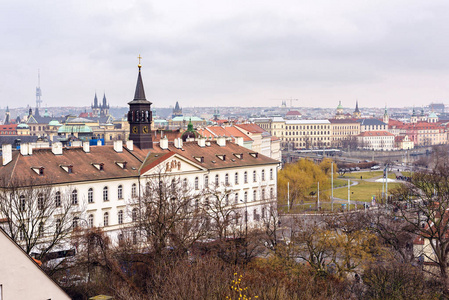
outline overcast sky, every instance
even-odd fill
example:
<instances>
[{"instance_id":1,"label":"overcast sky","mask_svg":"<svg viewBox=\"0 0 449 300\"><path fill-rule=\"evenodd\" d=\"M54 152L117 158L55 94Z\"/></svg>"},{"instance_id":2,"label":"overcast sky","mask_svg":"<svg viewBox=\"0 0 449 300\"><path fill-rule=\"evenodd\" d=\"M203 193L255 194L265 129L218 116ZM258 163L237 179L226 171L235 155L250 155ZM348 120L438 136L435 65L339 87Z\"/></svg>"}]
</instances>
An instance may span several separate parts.
<instances>
[{"instance_id":1,"label":"overcast sky","mask_svg":"<svg viewBox=\"0 0 449 300\"><path fill-rule=\"evenodd\" d=\"M35 92L38 70L40 68L43 106L86 106L92 103L95 91L101 99L104 91L111 106L125 106L133 97L137 74L138 54L142 56L142 73L147 97L156 107L167 107L179 101L181 106L279 106L282 99L300 99L293 105L302 106L337 107L339 99L345 107L353 107L357 98L361 107L379 107L420 106L435 102L449 103L449 1L382 0L370 1L359 0L271 1L259 0L233 1L192 0L188 1L110 0L39 0L4 1L0 13L0 58L1 74L0 87L1 107L35 106Z\"/></svg>"}]
</instances>

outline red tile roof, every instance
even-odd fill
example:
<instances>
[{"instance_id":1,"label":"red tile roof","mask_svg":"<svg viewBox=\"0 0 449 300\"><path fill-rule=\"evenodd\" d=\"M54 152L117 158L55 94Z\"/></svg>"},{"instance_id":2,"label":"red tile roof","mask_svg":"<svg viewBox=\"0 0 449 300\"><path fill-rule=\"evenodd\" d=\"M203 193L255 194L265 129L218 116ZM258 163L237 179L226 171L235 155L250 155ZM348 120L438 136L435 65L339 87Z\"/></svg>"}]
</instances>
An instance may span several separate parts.
<instances>
[{"instance_id":1,"label":"red tile roof","mask_svg":"<svg viewBox=\"0 0 449 300\"><path fill-rule=\"evenodd\" d=\"M248 132L253 133L260 133L267 132L259 126L260 125L254 124L237 124L236 127Z\"/></svg>"},{"instance_id":2,"label":"red tile roof","mask_svg":"<svg viewBox=\"0 0 449 300\"><path fill-rule=\"evenodd\" d=\"M165 150L161 149L157 144L154 148L143 164L142 171L140 172L144 173L176 153L195 164L207 169L220 169L269 164L277 165L279 162L254 151L228 141L225 146L219 146L215 141L211 141L210 146L200 147L197 142L184 142L182 149L177 149L173 143L169 143L169 148ZM195 157L203 157L203 161L199 162Z\"/></svg>"},{"instance_id":3,"label":"red tile roof","mask_svg":"<svg viewBox=\"0 0 449 300\"><path fill-rule=\"evenodd\" d=\"M72 183L85 181L114 179L131 177L139 175L138 171L148 151L142 151L138 147L134 147L134 151L128 151L126 147L123 147L123 152L119 153L114 150L112 146L90 146L90 153L84 152L82 147L74 147L63 149L63 155L57 155L53 154L50 148L40 148L33 149L32 155L22 156L18 150L12 151L12 161L5 166L0 166L0 178L7 181L0 183L0 185L7 185L17 183L27 185L38 185L53 184ZM44 175L39 175L33 169L44 167ZM104 171L99 171L93 164L103 164ZM62 166L73 166L72 173L68 173ZM126 168L119 167L115 162L126 162Z\"/></svg>"},{"instance_id":4,"label":"red tile roof","mask_svg":"<svg viewBox=\"0 0 449 300\"><path fill-rule=\"evenodd\" d=\"M366 131L361 133L357 136L394 136L394 135L388 132L384 131Z\"/></svg>"}]
</instances>

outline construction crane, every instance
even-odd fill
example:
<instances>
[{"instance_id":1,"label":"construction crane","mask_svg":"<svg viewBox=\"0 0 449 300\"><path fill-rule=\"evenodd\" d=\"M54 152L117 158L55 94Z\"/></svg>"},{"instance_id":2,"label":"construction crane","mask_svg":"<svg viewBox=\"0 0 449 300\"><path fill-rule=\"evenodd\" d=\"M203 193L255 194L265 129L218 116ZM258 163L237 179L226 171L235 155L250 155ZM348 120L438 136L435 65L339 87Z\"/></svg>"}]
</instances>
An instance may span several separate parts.
<instances>
[{"instance_id":1,"label":"construction crane","mask_svg":"<svg viewBox=\"0 0 449 300\"><path fill-rule=\"evenodd\" d=\"M293 99L292 97L288 99L283 98L279 99L280 98L276 99L269 99L271 100L275 100L279 101L280 99L281 103L281 107L287 107L287 101L290 101L290 107L293 107L293 101L299 101L299 99Z\"/></svg>"},{"instance_id":2,"label":"construction crane","mask_svg":"<svg viewBox=\"0 0 449 300\"><path fill-rule=\"evenodd\" d=\"M286 99L290 101L290 107L293 107L292 102L295 101L299 101L299 99L295 99L291 98L290 99Z\"/></svg>"}]
</instances>

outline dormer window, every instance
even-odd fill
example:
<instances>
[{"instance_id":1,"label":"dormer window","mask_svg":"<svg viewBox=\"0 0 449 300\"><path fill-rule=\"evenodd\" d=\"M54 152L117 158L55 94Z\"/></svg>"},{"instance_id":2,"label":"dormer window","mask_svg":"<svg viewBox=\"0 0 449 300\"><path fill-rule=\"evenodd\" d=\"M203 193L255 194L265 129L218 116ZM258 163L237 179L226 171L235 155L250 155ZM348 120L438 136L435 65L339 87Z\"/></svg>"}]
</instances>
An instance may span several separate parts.
<instances>
[{"instance_id":1,"label":"dormer window","mask_svg":"<svg viewBox=\"0 0 449 300\"><path fill-rule=\"evenodd\" d=\"M123 162L115 162L117 165L123 169L126 169L127 162L125 161L121 161Z\"/></svg>"},{"instance_id":2,"label":"dormer window","mask_svg":"<svg viewBox=\"0 0 449 300\"><path fill-rule=\"evenodd\" d=\"M61 168L65 171L70 174L73 173L73 166L71 165L60 165Z\"/></svg>"},{"instance_id":3,"label":"dormer window","mask_svg":"<svg viewBox=\"0 0 449 300\"><path fill-rule=\"evenodd\" d=\"M104 171L104 163L92 163L92 165L96 168L101 171Z\"/></svg>"},{"instance_id":4,"label":"dormer window","mask_svg":"<svg viewBox=\"0 0 449 300\"><path fill-rule=\"evenodd\" d=\"M31 167L31 168L34 172L40 176L43 176L44 174L44 167L40 166L38 167Z\"/></svg>"},{"instance_id":5,"label":"dormer window","mask_svg":"<svg viewBox=\"0 0 449 300\"><path fill-rule=\"evenodd\" d=\"M243 157L243 153L233 153L233 155L239 159L242 159Z\"/></svg>"},{"instance_id":6,"label":"dormer window","mask_svg":"<svg viewBox=\"0 0 449 300\"><path fill-rule=\"evenodd\" d=\"M226 157L226 155L216 155L217 157L223 161L225 161Z\"/></svg>"},{"instance_id":7,"label":"dormer window","mask_svg":"<svg viewBox=\"0 0 449 300\"><path fill-rule=\"evenodd\" d=\"M198 157L200 156L194 156L195 159L199 162L203 163L204 161L204 156Z\"/></svg>"}]
</instances>

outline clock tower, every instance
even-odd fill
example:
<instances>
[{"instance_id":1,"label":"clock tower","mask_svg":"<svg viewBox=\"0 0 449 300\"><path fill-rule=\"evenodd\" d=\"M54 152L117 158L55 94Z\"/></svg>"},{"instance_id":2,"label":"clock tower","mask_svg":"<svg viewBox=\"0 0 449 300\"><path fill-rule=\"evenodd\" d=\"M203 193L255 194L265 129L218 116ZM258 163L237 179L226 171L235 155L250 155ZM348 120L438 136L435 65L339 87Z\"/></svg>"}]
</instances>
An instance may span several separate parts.
<instances>
[{"instance_id":1,"label":"clock tower","mask_svg":"<svg viewBox=\"0 0 449 300\"><path fill-rule=\"evenodd\" d=\"M128 117L128 121L130 125L130 130L129 139L133 141L134 145L142 149L152 149L153 145L151 131L152 114L151 109L151 101L146 100L143 83L141 75L141 66L140 61L141 57L139 55L139 64L138 66L139 70L136 88L135 93L134 100L128 103L129 107Z\"/></svg>"}]
</instances>

